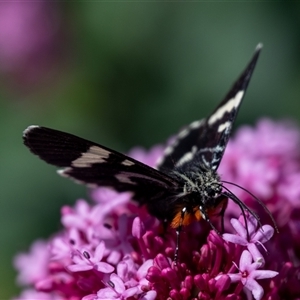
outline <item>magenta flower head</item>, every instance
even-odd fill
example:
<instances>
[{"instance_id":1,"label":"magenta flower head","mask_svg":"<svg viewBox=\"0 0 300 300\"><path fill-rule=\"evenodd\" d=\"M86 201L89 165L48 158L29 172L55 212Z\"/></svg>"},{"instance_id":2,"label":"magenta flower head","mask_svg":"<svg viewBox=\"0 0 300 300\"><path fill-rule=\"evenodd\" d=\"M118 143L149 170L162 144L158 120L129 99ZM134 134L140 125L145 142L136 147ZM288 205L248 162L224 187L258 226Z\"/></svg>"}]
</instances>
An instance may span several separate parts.
<instances>
[{"instance_id":1,"label":"magenta flower head","mask_svg":"<svg viewBox=\"0 0 300 300\"><path fill-rule=\"evenodd\" d=\"M245 127L239 130L234 138L230 141L220 166L220 173L224 181L229 182L226 186L232 193L256 212L260 219L261 226L254 217L246 212L243 217L238 206L230 202L224 216L225 232L221 235L214 231L204 219L183 227L181 232L177 263L174 262L176 239L175 230L164 225L148 213L144 206L136 205L130 193L120 193L104 188L98 188L91 191L92 204L81 199L77 201L73 207L65 206L61 209L62 229L46 241L35 241L28 253L17 254L14 263L18 273L18 283L24 287L24 291L16 299L66 300L139 299L147 300L230 299L254 299L258 300L300 299L300 269L298 264L300 257L300 215L299 211L300 195L300 185L296 185L300 178L300 153L299 149L300 133L297 127L284 123L262 120L255 128ZM136 149L129 154L133 157L153 166L162 153L162 147L158 146L147 152L141 149ZM272 213L279 228L279 233L275 233L271 221L266 213L247 190L258 197ZM220 218L210 218L215 227L220 228ZM230 185L230 182L240 185L245 189Z\"/></svg>"}]
</instances>

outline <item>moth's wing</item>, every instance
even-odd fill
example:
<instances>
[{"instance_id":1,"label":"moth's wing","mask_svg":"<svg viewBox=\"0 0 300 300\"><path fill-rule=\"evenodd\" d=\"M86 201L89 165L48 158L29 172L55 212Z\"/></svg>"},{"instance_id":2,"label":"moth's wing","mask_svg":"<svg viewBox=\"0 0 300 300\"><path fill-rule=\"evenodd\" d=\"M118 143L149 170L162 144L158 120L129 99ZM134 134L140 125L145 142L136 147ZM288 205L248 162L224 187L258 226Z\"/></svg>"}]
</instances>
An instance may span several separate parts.
<instances>
[{"instance_id":1,"label":"moth's wing","mask_svg":"<svg viewBox=\"0 0 300 300\"><path fill-rule=\"evenodd\" d=\"M149 199L157 197L177 187L177 182L165 174L150 167L127 156L108 148L65 132L38 126L29 126L24 132L23 138L25 145L29 148L31 152L37 155L43 160L50 164L61 167L65 169L59 170L59 174L91 187L102 186L111 187L118 191L130 191L134 193L136 200L142 203L144 198Z\"/></svg>"},{"instance_id":2,"label":"moth's wing","mask_svg":"<svg viewBox=\"0 0 300 300\"><path fill-rule=\"evenodd\" d=\"M234 121L250 80L260 53L262 46L260 43L256 48L253 56L244 71L237 80L225 97L209 117L200 121L196 121L192 123L178 134L173 143L167 147L161 159L157 164L157 168L161 170L170 170L176 167L184 167L188 163L195 159L201 162L209 168L216 170L218 167L222 157L230 135Z\"/></svg>"}]
</instances>

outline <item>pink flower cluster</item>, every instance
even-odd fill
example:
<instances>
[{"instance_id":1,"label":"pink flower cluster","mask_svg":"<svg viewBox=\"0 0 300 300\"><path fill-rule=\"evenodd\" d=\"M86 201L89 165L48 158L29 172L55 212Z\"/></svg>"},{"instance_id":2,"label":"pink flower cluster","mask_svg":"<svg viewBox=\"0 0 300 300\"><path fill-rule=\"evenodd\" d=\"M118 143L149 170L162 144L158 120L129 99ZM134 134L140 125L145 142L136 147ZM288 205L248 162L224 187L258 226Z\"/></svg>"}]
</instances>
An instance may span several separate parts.
<instances>
[{"instance_id":1,"label":"pink flower cluster","mask_svg":"<svg viewBox=\"0 0 300 300\"><path fill-rule=\"evenodd\" d=\"M92 204L79 199L73 207L66 206L61 209L63 229L48 240L34 242L29 252L16 255L14 264L19 273L18 282L26 289L15 299L66 300L141 299L145 300L230 299L273 299L300 299L299 259L300 233L300 216L298 212L300 205L300 153L299 149L300 133L297 128L285 123L276 123L269 120L261 120L255 128L245 127L239 130L234 138L230 141L219 170L223 180L234 183L250 191L265 203L276 219L280 232L275 234L269 216L249 193L230 184L226 186L259 215L263 226L258 226L257 221L253 216L239 217L241 211L234 205L230 205L225 215L226 233L220 236L210 228L205 221L189 225L182 231L178 263L173 262L176 237L174 230L165 228L142 207L138 207L131 199L130 193L118 193L105 188L99 188L91 192ZM153 167L163 148L157 145L147 153L140 149L133 150L130 155Z\"/></svg>"}]
</instances>

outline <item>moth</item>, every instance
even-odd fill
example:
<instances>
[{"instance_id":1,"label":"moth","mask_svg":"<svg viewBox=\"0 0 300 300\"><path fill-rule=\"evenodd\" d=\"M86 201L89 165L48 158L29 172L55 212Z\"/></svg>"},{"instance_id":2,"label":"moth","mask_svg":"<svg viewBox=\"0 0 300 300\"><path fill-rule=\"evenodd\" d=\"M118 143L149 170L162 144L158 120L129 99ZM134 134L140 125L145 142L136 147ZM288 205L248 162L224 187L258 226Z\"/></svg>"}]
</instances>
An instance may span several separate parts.
<instances>
[{"instance_id":1,"label":"moth","mask_svg":"<svg viewBox=\"0 0 300 300\"><path fill-rule=\"evenodd\" d=\"M245 212L251 213L259 222L259 217L239 199L226 187L217 172L218 167L223 156L235 119L258 59L262 47L260 43L256 48L251 60L231 88L225 97L210 115L206 118L192 123L180 132L172 143L165 150L155 169L134 159L102 145L89 141L71 134L40 126L30 126L23 132L24 144L35 154L48 163L62 168L58 173L90 187L104 186L112 188L119 192L129 191L133 192L133 199L142 205L146 205L149 213L176 229L177 241L175 252L175 260L177 259L179 243L179 235L183 226L202 219L206 220L215 231L219 232L211 221L211 216L217 213L223 217L229 198L240 207L245 219Z\"/></svg>"}]
</instances>

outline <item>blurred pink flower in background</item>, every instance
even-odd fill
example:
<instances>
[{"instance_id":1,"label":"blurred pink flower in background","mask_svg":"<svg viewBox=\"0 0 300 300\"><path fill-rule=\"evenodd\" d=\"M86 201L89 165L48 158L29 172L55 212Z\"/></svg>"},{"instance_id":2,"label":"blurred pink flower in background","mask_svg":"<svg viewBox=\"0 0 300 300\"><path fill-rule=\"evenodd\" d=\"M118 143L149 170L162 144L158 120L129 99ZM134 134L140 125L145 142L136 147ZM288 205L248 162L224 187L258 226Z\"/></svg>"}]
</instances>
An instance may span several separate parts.
<instances>
[{"instance_id":1,"label":"blurred pink flower in background","mask_svg":"<svg viewBox=\"0 0 300 300\"><path fill-rule=\"evenodd\" d=\"M62 25L61 15L57 5L53 2L43 1L6 1L0 3L0 71L6 75L10 75L17 83L24 84L31 84L41 80L48 75L53 66L52 64L58 60L62 53L62 33L61 29Z\"/></svg>"},{"instance_id":2,"label":"blurred pink flower in background","mask_svg":"<svg viewBox=\"0 0 300 300\"><path fill-rule=\"evenodd\" d=\"M251 216L238 218L241 210L235 205L231 205L225 215L225 232L221 238L204 220L186 227L182 232L178 264L173 263L176 236L173 229L164 230L162 224L148 214L144 207L139 207L132 202L130 193L117 193L105 188L99 188L91 192L93 202L89 203L79 199L73 207L66 206L61 209L63 229L44 242L40 241L35 242L28 253L17 254L14 262L19 274L18 283L26 288L17 299L97 300L104 299L141 299L145 300L186 299L268 299L300 299L299 246L300 242L300 216L298 212L300 197L300 187L295 183L300 177L299 143L300 139L300 132L298 128L287 123L273 121L265 119L260 121L256 127L242 127L230 142L223 158L220 168L222 179L235 183L250 191L266 204L276 220L280 233L275 233L269 216L250 194L229 184L227 185L239 198L256 211L261 219L262 227L258 226L257 221ZM161 146L157 146L147 152L137 147L130 155L152 166L163 151Z\"/></svg>"}]
</instances>

